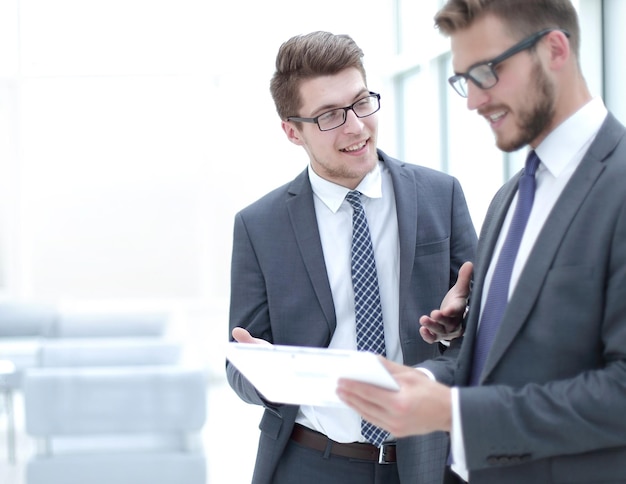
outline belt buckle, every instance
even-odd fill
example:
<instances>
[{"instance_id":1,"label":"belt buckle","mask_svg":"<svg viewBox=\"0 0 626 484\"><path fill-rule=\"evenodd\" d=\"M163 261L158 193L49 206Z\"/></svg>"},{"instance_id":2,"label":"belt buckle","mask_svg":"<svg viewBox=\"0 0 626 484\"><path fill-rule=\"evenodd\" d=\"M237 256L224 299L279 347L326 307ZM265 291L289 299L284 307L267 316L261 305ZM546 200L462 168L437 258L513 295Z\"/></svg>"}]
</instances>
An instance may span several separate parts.
<instances>
[{"instance_id":1,"label":"belt buckle","mask_svg":"<svg viewBox=\"0 0 626 484\"><path fill-rule=\"evenodd\" d=\"M388 449L392 447L395 448L396 444L395 442L391 443L384 443L379 447L378 464L388 464L392 463L391 461L387 461L386 458L388 450Z\"/></svg>"}]
</instances>

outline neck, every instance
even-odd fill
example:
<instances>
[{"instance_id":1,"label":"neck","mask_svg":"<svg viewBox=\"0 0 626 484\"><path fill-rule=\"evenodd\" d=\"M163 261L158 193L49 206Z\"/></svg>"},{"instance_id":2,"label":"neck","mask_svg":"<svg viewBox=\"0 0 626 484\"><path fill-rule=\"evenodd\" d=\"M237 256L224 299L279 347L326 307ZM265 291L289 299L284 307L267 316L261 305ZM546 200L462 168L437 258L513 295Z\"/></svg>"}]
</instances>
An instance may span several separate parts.
<instances>
[{"instance_id":1,"label":"neck","mask_svg":"<svg viewBox=\"0 0 626 484\"><path fill-rule=\"evenodd\" d=\"M531 146L534 149L557 127L563 122L592 100L592 96L584 79L581 74L577 74L575 82L564 83L563 88L559 90L555 99L555 113L551 123L545 131L543 135L534 140Z\"/></svg>"}]
</instances>

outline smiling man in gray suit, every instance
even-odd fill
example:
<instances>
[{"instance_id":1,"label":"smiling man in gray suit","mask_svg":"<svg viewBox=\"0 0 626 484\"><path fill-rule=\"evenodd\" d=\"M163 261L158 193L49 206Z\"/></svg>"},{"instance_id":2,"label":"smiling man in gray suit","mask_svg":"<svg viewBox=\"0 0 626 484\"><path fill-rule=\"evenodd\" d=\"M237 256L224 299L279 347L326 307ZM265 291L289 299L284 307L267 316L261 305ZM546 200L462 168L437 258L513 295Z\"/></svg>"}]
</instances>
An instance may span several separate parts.
<instances>
[{"instance_id":1,"label":"smiling man in gray suit","mask_svg":"<svg viewBox=\"0 0 626 484\"><path fill-rule=\"evenodd\" d=\"M439 302L456 280L460 265L474 257L476 236L459 182L447 174L393 159L376 148L380 95L368 89L361 50L349 36L315 32L290 39L280 47L270 88L288 140L306 150L311 164L297 177L241 211L235 218L232 260L230 327L232 338L240 342L357 349L355 303L351 272L352 206L344 199L350 190L359 191L371 235L379 288L386 352L390 359L412 365L440 354L442 347L427 345L419 335L419 316ZM245 402L265 406L253 484L440 484L447 450L447 438L443 432L424 438L396 439L390 435L379 449L361 435L360 417L351 409L285 405L268 401L228 362L227 373L231 386Z\"/></svg>"},{"instance_id":2,"label":"smiling man in gray suit","mask_svg":"<svg viewBox=\"0 0 626 484\"><path fill-rule=\"evenodd\" d=\"M435 18L440 30L451 37L454 72L449 82L492 127L498 147L507 152L529 145L529 167L505 184L492 201L481 231L465 333L458 359L424 362L424 372L386 362L402 386L398 393L385 392L353 382L341 382L339 394L368 420L399 435L424 434L436 430L451 431L453 467L448 481L467 480L472 484L626 483L626 156L626 130L588 90L578 62L580 35L576 11L569 0L449 0ZM461 321L470 291L468 266L440 309L421 319L426 339L433 342ZM528 191L522 179L537 182L532 206L515 258L506 249L515 232L512 228ZM505 258L512 262L506 280L501 270ZM498 303L495 289L508 285ZM535 153L541 161L535 173L534 168Z\"/></svg>"}]
</instances>

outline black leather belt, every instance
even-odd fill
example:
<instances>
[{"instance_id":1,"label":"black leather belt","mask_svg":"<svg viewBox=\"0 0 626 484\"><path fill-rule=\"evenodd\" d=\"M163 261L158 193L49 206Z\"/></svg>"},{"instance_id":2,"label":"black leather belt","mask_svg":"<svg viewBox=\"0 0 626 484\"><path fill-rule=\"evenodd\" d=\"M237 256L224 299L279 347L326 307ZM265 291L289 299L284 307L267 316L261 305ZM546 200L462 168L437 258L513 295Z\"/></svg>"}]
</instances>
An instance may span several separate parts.
<instances>
[{"instance_id":1,"label":"black leather belt","mask_svg":"<svg viewBox=\"0 0 626 484\"><path fill-rule=\"evenodd\" d=\"M360 460L373 461L382 464L396 463L396 442L383 443L380 448L370 444L364 443L339 443L332 440L320 433L298 424L295 424L291 437L292 440L304 446L320 452L328 452L333 455Z\"/></svg>"}]
</instances>

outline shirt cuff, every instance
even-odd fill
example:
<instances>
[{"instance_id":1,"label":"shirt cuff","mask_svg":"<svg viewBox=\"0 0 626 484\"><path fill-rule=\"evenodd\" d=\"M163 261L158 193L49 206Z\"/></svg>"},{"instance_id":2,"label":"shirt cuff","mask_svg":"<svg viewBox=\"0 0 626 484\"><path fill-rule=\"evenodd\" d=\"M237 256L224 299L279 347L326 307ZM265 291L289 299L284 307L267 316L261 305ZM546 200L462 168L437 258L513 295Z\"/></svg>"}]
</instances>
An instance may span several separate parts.
<instances>
[{"instance_id":1,"label":"shirt cuff","mask_svg":"<svg viewBox=\"0 0 626 484\"><path fill-rule=\"evenodd\" d=\"M456 386L451 388L452 412L452 423L450 435L451 445L452 464L451 469L467 482L468 480L468 475L462 429L460 406L459 390Z\"/></svg>"},{"instance_id":2,"label":"shirt cuff","mask_svg":"<svg viewBox=\"0 0 626 484\"><path fill-rule=\"evenodd\" d=\"M433 373L429 370L425 368L421 367L416 367L415 369L420 371L429 377L430 380L435 381L436 381L436 379Z\"/></svg>"}]
</instances>

